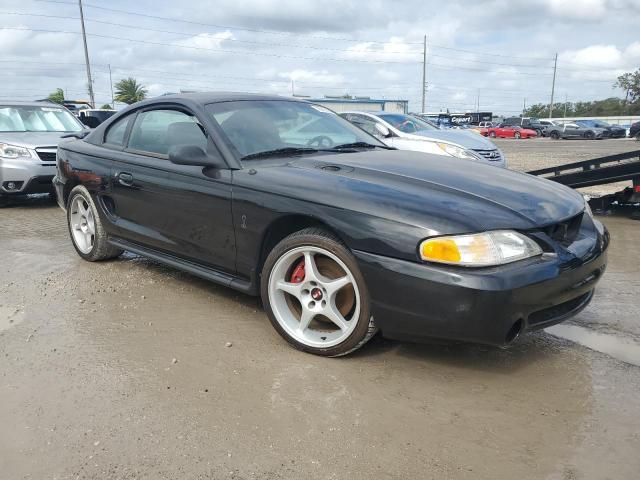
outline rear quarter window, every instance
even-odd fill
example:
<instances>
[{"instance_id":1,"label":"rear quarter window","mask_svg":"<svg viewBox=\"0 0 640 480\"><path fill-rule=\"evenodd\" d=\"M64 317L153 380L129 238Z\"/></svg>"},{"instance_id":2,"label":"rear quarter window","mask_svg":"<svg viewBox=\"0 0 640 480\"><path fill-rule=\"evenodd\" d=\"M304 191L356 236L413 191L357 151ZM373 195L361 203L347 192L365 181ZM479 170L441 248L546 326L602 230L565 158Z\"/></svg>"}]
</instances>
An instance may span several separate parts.
<instances>
[{"instance_id":1,"label":"rear quarter window","mask_svg":"<svg viewBox=\"0 0 640 480\"><path fill-rule=\"evenodd\" d=\"M125 135L128 124L131 117L127 116L117 121L107 129L104 140L105 144L116 146L124 146Z\"/></svg>"}]
</instances>

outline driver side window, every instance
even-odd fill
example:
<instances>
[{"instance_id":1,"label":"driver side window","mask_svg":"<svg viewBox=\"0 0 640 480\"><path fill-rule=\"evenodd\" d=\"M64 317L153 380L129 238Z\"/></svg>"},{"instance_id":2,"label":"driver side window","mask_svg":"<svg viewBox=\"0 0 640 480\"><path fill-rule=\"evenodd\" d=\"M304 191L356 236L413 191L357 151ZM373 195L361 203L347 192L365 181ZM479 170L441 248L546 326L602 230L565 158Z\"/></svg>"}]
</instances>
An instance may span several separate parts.
<instances>
[{"instance_id":1,"label":"driver side window","mask_svg":"<svg viewBox=\"0 0 640 480\"><path fill-rule=\"evenodd\" d=\"M180 145L199 146L202 150L207 151L207 138L202 128L195 117L180 111L163 109L165 110L152 110L143 112L138 115L131 131L128 148L138 152L159 155L163 157L168 155L169 150L173 147Z\"/></svg>"}]
</instances>

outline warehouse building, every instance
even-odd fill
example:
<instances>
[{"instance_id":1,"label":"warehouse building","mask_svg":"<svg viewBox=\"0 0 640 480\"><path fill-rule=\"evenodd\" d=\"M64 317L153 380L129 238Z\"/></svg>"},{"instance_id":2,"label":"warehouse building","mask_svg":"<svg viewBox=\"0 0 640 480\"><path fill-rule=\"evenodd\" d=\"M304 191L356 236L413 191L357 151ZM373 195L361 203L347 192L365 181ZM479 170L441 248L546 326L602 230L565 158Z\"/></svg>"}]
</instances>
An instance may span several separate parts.
<instances>
[{"instance_id":1,"label":"warehouse building","mask_svg":"<svg viewBox=\"0 0 640 480\"><path fill-rule=\"evenodd\" d=\"M305 98L305 100L325 106L337 112L354 111L365 111L376 112L383 111L395 113L408 113L408 100L373 99L369 97L350 97L352 98L326 96L323 98Z\"/></svg>"}]
</instances>

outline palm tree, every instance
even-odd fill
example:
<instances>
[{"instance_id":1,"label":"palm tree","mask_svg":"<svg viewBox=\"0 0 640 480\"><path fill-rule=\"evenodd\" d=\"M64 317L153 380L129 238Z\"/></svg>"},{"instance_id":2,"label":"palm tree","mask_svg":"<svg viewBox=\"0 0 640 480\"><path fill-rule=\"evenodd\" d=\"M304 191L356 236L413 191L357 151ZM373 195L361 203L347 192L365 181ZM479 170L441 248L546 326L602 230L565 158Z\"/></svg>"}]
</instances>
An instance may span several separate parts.
<instances>
[{"instance_id":1,"label":"palm tree","mask_svg":"<svg viewBox=\"0 0 640 480\"><path fill-rule=\"evenodd\" d=\"M129 78L121 80L115 84L116 91L115 100L122 103L131 104L146 99L147 90L133 78L129 76Z\"/></svg>"},{"instance_id":2,"label":"palm tree","mask_svg":"<svg viewBox=\"0 0 640 480\"><path fill-rule=\"evenodd\" d=\"M57 88L55 91L50 94L47 98L54 103L63 104L64 100L65 100L64 96L64 92L62 88Z\"/></svg>"}]
</instances>

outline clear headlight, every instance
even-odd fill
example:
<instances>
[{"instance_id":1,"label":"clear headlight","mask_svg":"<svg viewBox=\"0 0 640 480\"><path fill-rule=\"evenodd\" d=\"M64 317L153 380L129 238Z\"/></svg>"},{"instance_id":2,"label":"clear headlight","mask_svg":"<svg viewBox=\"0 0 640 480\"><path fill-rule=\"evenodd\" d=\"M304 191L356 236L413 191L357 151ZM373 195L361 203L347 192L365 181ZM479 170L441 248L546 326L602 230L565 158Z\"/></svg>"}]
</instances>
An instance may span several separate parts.
<instances>
[{"instance_id":1,"label":"clear headlight","mask_svg":"<svg viewBox=\"0 0 640 480\"><path fill-rule=\"evenodd\" d=\"M29 157L31 156L27 148L6 144L0 142L0 157L13 159L23 157Z\"/></svg>"},{"instance_id":2,"label":"clear headlight","mask_svg":"<svg viewBox=\"0 0 640 480\"><path fill-rule=\"evenodd\" d=\"M447 154L454 157L467 159L478 160L483 160L483 158L474 152L470 150L459 147L451 144L439 142L435 144L443 151Z\"/></svg>"},{"instance_id":3,"label":"clear headlight","mask_svg":"<svg viewBox=\"0 0 640 480\"><path fill-rule=\"evenodd\" d=\"M483 267L500 265L524 259L542 254L540 246L531 239L517 232L508 230L500 230L481 233L439 237L425 240L419 246L420 255L423 260L433 262L470 267Z\"/></svg>"}]
</instances>

